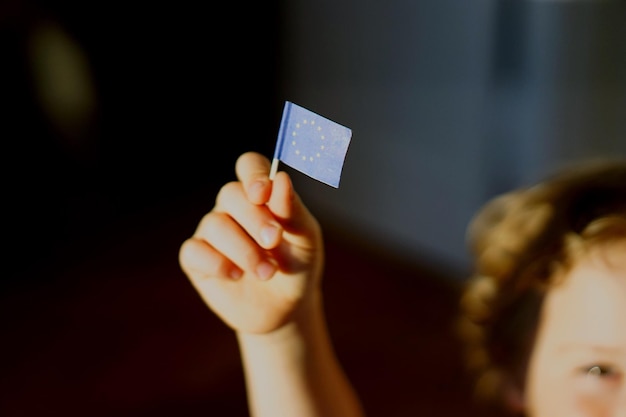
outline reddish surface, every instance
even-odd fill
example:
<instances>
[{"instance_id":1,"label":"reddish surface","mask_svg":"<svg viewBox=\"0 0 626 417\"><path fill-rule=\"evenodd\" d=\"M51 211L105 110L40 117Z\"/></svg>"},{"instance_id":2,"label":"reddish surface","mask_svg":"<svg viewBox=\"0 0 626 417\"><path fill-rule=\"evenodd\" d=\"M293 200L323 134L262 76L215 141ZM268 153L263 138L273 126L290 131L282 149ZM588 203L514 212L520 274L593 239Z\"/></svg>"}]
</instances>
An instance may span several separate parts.
<instances>
[{"instance_id":1,"label":"reddish surface","mask_svg":"<svg viewBox=\"0 0 626 417\"><path fill-rule=\"evenodd\" d=\"M3 363L0 378L0 414L4 417L33 416L248 416L239 355L233 334L205 307L178 267L178 246L191 233L204 209L192 206L187 210L133 223L133 227L112 228L106 237L57 251L47 264L26 270L21 279L34 281L3 292L0 305ZM327 314L337 353L358 391L370 417L421 416L485 416L471 407L456 344L451 332L457 296L454 286L446 284L426 269L403 265L375 251L354 245L350 239L327 232L327 273L324 279Z\"/></svg>"}]
</instances>

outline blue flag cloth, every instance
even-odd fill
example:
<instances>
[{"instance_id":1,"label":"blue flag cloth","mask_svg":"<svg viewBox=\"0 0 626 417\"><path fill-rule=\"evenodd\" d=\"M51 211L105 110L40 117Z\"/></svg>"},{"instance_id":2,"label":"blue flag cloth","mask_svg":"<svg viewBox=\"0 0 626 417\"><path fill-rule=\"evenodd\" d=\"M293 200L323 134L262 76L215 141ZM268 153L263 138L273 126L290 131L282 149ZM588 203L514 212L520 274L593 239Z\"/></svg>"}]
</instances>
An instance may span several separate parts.
<instances>
[{"instance_id":1,"label":"blue flag cloth","mask_svg":"<svg viewBox=\"0 0 626 417\"><path fill-rule=\"evenodd\" d=\"M275 172L277 162L281 161L290 166L317 180L333 187L338 188L343 165L352 134L350 129L293 103L286 101L284 108L275 151L272 172Z\"/></svg>"}]
</instances>

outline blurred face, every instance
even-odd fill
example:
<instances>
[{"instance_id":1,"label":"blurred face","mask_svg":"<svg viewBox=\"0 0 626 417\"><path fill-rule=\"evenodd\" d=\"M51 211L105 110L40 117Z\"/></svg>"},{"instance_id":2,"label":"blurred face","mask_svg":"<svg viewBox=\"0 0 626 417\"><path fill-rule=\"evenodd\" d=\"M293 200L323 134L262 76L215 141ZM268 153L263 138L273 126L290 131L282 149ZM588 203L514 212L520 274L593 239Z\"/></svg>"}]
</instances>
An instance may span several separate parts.
<instances>
[{"instance_id":1,"label":"blurred face","mask_svg":"<svg viewBox=\"0 0 626 417\"><path fill-rule=\"evenodd\" d=\"M576 261L572 269L564 273L563 280L548 292L543 308L538 335L530 361L526 384L525 405L530 417L626 417L626 240L596 248Z\"/></svg>"}]
</instances>

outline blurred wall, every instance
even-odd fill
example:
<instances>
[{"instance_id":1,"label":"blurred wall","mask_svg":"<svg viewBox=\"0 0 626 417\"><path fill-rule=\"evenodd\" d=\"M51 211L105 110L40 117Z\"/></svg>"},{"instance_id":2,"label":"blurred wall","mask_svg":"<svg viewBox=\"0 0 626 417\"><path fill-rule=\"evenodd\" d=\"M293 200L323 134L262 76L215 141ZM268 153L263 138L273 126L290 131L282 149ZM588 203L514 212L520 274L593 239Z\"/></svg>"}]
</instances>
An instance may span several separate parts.
<instances>
[{"instance_id":1,"label":"blurred wall","mask_svg":"<svg viewBox=\"0 0 626 417\"><path fill-rule=\"evenodd\" d=\"M589 156L626 154L626 33L624 1L494 1L460 2L448 0L424 1L321 1L312 3L295 0L285 5L282 92L285 98L318 112L353 129L353 136L338 191L297 175L296 180L309 206L332 224L370 240L374 244L395 248L409 257L427 258L436 263L463 270L469 265L464 239L465 229L474 212L491 196L537 179L564 162Z\"/></svg>"}]
</instances>

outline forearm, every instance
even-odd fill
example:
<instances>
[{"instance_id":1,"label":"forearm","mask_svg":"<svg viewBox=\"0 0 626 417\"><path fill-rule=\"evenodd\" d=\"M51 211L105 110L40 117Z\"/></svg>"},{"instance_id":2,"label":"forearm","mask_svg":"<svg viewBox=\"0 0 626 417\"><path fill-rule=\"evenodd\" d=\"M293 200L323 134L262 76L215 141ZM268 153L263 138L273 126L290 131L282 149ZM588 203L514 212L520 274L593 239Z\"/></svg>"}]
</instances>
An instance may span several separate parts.
<instances>
[{"instance_id":1,"label":"forearm","mask_svg":"<svg viewBox=\"0 0 626 417\"><path fill-rule=\"evenodd\" d=\"M243 361L251 415L255 417L360 417L364 415L359 400L342 369L335 355L324 318L320 295L305 312L293 322L271 334L263 335L237 334Z\"/></svg>"}]
</instances>

